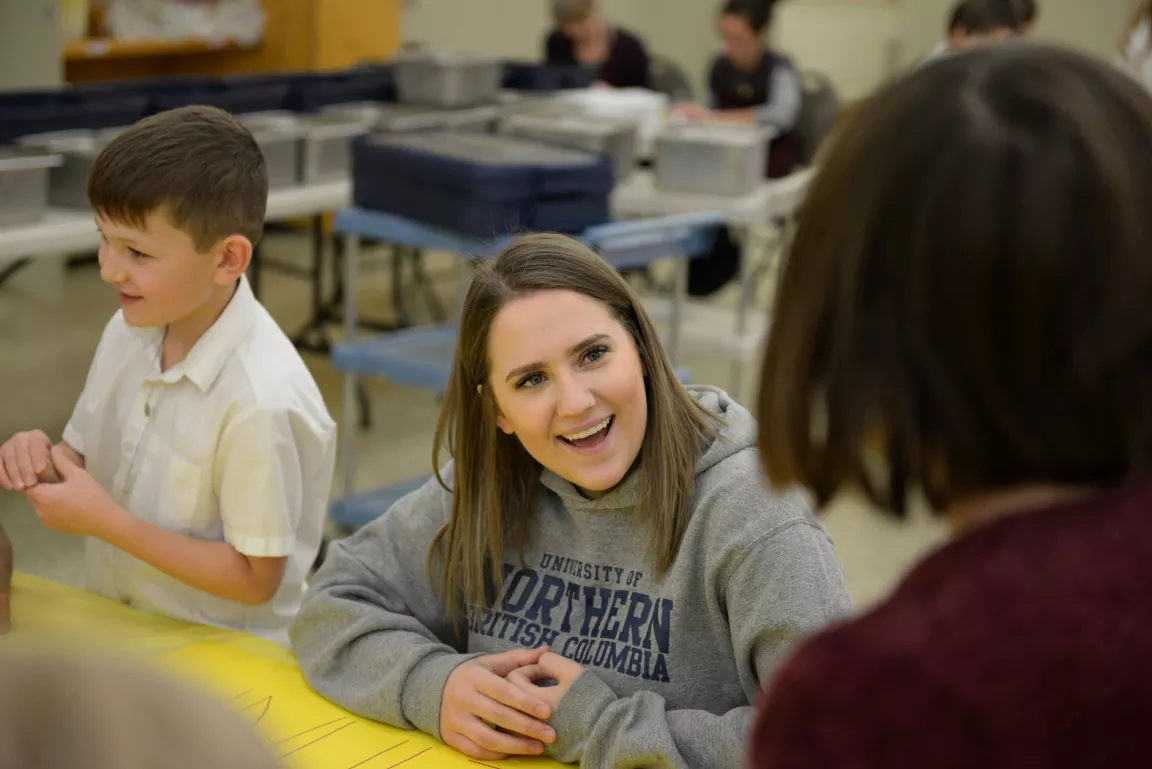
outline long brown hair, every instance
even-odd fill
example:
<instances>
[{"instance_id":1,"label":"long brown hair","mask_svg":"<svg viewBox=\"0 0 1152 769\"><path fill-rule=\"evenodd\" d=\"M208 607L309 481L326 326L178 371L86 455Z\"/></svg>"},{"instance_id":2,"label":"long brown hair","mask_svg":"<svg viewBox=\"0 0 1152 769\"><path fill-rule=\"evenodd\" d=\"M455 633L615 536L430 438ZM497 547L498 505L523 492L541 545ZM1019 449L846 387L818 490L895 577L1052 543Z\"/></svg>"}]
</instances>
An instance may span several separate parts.
<instances>
[{"instance_id":1,"label":"long brown hair","mask_svg":"<svg viewBox=\"0 0 1152 769\"><path fill-rule=\"evenodd\" d=\"M942 60L883 90L855 114L827 155L802 212L781 283L763 370L759 410L761 455L774 484L807 486L822 504L845 487L862 486L881 507L902 515L905 490L920 487L939 511L968 495L1030 482L1109 487L1149 472L1152 455L1152 101L1137 82L1105 63L1063 49L1003 45ZM889 477L873 474L873 448L879 449Z\"/></svg>"},{"instance_id":2,"label":"long brown hair","mask_svg":"<svg viewBox=\"0 0 1152 769\"><path fill-rule=\"evenodd\" d=\"M479 267L465 296L453 369L437 427L433 461L439 483L452 493L451 517L433 540L428 557L430 574L440 567L442 592L452 618L459 619L462 606L481 607L499 587L502 559L506 546L523 551L529 533L541 469L515 436L507 436L497 428L497 410L489 379L488 337L491 324L501 308L511 300L540 291L561 290L577 292L605 304L628 332L637 348L645 376L648 405L647 427L640 453L640 489L635 522L649 527L649 556L657 573L662 575L673 562L690 515L695 464L704 437L711 432L714 419L682 386L649 318L632 289L611 265L577 241L560 235L541 234L522 237L495 260ZM445 448L452 455L454 483L451 489L441 475L441 453Z\"/></svg>"}]
</instances>

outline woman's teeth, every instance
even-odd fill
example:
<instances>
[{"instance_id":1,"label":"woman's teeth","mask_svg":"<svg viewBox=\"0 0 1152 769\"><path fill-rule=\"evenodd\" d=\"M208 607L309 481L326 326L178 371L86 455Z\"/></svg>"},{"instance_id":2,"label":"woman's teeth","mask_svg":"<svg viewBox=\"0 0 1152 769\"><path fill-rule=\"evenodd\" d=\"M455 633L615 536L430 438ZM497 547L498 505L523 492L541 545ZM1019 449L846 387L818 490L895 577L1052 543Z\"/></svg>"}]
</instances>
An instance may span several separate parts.
<instances>
[{"instance_id":1,"label":"woman's teeth","mask_svg":"<svg viewBox=\"0 0 1152 769\"><path fill-rule=\"evenodd\" d=\"M611 420L611 416L597 425L587 430L578 433L561 435L563 438L569 441L574 441L589 437L599 432L607 427Z\"/></svg>"}]
</instances>

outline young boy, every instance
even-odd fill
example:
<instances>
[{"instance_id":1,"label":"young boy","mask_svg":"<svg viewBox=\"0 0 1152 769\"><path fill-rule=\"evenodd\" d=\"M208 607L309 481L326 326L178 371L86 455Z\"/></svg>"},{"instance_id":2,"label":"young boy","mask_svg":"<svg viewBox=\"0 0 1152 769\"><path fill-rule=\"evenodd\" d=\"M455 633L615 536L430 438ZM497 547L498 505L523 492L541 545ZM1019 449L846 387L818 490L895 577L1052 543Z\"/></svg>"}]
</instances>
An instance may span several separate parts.
<instances>
[{"instance_id":1,"label":"young boy","mask_svg":"<svg viewBox=\"0 0 1152 769\"><path fill-rule=\"evenodd\" d=\"M317 387L291 343L254 296L244 274L262 232L268 185L265 161L251 134L229 115L213 108L191 107L148 117L113 140L93 164L88 190L102 239L99 255L102 278L116 289L123 307L107 325L63 442L54 446L43 432L19 433L0 449L0 484L23 492L49 528L86 536L88 589L152 613L247 631L286 643L286 626L299 608L306 576L320 545L335 456L335 428ZM45 483L44 474L54 469L61 482Z\"/></svg>"}]
</instances>

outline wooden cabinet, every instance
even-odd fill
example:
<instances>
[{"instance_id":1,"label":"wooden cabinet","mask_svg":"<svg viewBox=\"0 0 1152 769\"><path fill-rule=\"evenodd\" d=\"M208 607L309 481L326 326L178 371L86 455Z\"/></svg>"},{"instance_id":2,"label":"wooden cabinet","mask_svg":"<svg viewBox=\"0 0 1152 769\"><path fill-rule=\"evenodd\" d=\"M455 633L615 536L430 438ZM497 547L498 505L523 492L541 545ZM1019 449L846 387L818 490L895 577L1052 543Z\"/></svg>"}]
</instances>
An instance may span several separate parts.
<instances>
[{"instance_id":1,"label":"wooden cabinet","mask_svg":"<svg viewBox=\"0 0 1152 769\"><path fill-rule=\"evenodd\" d=\"M182 74L209 74L306 69L342 69L362 61L391 58L399 47L402 0L263 0L266 16L265 32L262 44L247 50L227 41L158 41L136 42L89 39L71 44L65 50L65 78L70 82Z\"/></svg>"}]
</instances>

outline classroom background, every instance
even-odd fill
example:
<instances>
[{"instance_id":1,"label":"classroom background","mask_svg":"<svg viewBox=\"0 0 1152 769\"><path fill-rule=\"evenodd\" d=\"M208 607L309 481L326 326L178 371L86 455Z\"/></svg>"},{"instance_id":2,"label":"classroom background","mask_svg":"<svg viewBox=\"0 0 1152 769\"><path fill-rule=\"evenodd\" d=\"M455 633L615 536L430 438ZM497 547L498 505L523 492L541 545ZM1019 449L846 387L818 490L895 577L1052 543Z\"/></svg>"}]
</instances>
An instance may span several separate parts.
<instances>
[{"instance_id":1,"label":"classroom background","mask_svg":"<svg viewBox=\"0 0 1152 769\"><path fill-rule=\"evenodd\" d=\"M188 38L177 32L167 39L141 42L110 39L100 27L100 4L59 0L11 0L0 4L0 92L120 78L186 74L224 75L265 70L336 69L389 58L405 48L471 51L510 60L536 60L552 20L547 0L263 0L264 22L257 40ZM80 391L103 325L117 308L117 297L102 284L92 254L78 253L0 259L0 435L38 426L58 436ZM773 47L792 56L801 70L824 74L845 106L917 63L941 41L951 0L788 0L781 2L771 36ZM434 392L370 375L360 381L370 426L340 424L342 430L354 430L357 459L354 482L359 489L396 483L429 472L434 426L440 403ZM842 499L825 515L856 599L864 607L883 595L905 567L942 538L940 524L923 515L900 527L870 512L859 499ZM717 0L603 0L603 16L643 37L651 53L675 65L701 99L708 63L721 45L714 31ZM365 245L358 284L359 309L364 316L427 323L442 309L453 307L461 275L456 256L431 251L424 256L422 283L395 292L387 247ZM270 227L263 245L259 297L291 336L315 318L312 270L312 236L304 222L290 221ZM81 584L82 541L44 528L20 494L0 494L0 516L14 543L17 570L68 584ZM1135 9L1135 0L1044 0L1035 39L1057 41L1110 59ZM756 364L734 367L730 358L687 345L681 357L694 382L726 387L748 403L757 377ZM341 377L327 353L315 349L304 354L334 416L341 414ZM731 322L730 316L708 308L731 309L739 299L735 281L688 317L694 327ZM770 277L757 284L753 318L762 324L773 291ZM637 284L655 297L668 275L657 268L650 282ZM326 331L339 339L338 318Z\"/></svg>"}]
</instances>

